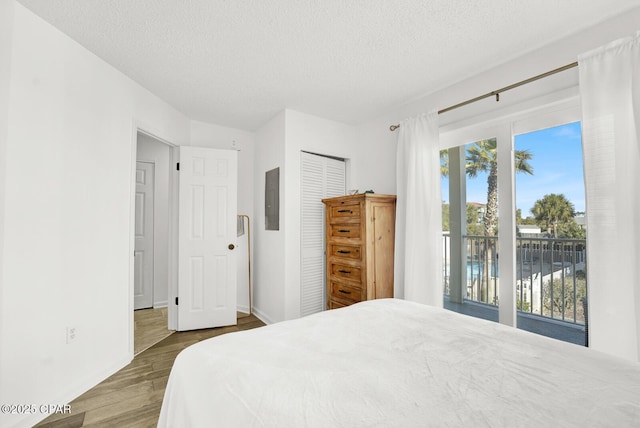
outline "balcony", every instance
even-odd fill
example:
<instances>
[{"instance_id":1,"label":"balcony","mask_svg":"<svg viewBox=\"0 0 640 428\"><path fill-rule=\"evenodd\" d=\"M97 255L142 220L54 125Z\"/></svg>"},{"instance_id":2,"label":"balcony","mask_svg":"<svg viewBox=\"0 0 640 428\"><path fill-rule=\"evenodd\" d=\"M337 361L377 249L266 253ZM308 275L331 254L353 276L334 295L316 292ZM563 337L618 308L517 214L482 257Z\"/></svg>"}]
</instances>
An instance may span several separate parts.
<instances>
[{"instance_id":1,"label":"balcony","mask_svg":"<svg viewBox=\"0 0 640 428\"><path fill-rule=\"evenodd\" d=\"M584 346L587 339L585 331L588 325L586 314L587 291L586 282L586 240L531 237L517 237L516 242L516 293L518 316L518 328ZM455 302L450 298L451 282L450 284L451 268L449 235L445 234L443 238L443 262L444 305L447 309L490 320L498 321L499 287L499 251L497 237L463 236L463 251L467 269L461 269L462 302Z\"/></svg>"}]
</instances>

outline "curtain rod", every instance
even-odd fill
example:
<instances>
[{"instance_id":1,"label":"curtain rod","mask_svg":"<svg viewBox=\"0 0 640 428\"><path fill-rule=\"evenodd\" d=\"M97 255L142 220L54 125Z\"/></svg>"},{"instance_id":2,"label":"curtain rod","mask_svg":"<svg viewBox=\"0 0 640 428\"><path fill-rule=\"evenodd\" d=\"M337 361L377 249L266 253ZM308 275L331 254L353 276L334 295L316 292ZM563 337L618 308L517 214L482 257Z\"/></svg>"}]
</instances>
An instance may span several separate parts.
<instances>
[{"instance_id":1,"label":"curtain rod","mask_svg":"<svg viewBox=\"0 0 640 428\"><path fill-rule=\"evenodd\" d=\"M495 96L497 102L499 99L500 93L519 87L538 80L555 74L578 66L578 62L574 62L569 64L518 82L493 91L459 103L438 111L437 113L440 114L444 113L475 102L490 97ZM389 126L390 131L394 131L401 126L398 124Z\"/></svg>"}]
</instances>

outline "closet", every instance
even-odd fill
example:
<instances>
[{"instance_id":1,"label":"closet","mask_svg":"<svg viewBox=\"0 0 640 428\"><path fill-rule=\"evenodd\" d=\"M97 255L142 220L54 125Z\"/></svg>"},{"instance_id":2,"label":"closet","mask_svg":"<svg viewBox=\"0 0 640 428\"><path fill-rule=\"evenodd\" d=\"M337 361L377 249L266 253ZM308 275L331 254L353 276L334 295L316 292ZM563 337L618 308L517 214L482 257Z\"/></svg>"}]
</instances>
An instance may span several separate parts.
<instances>
[{"instance_id":1,"label":"closet","mask_svg":"<svg viewBox=\"0 0 640 428\"><path fill-rule=\"evenodd\" d=\"M301 317L324 310L326 301L325 294L325 286L324 221L324 206L321 201L325 198L345 195L346 165L343 159L302 152L301 157L301 275L301 295L300 299Z\"/></svg>"}]
</instances>

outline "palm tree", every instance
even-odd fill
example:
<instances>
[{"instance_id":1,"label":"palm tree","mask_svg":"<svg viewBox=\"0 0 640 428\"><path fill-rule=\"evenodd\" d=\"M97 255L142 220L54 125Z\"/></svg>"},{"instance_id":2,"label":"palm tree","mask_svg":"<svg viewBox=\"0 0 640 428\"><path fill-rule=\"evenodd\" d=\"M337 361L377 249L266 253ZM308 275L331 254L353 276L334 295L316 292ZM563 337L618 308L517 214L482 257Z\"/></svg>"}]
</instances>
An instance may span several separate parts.
<instances>
[{"instance_id":1,"label":"palm tree","mask_svg":"<svg viewBox=\"0 0 640 428\"><path fill-rule=\"evenodd\" d=\"M494 236L497 228L498 197L497 166L497 142L495 138L476 142L466 151L466 174L473 179L481 172L488 172L488 181L487 202L484 217L484 235L488 237ZM497 256L495 249L495 240L485 238L482 247L482 257L484 261L484 274L482 279L480 297L481 301L488 301L488 294L490 294L490 276L493 276L493 265L495 261L492 257ZM516 150L514 154L514 166L517 173L533 174L533 168L528 161L534 157L528 150ZM440 152L441 163L441 175L449 176L448 152L444 150Z\"/></svg>"},{"instance_id":2,"label":"palm tree","mask_svg":"<svg viewBox=\"0 0 640 428\"><path fill-rule=\"evenodd\" d=\"M547 232L555 238L557 237L557 229L559 224L567 222L573 219L575 215L574 205L562 194L547 194L541 199L536 201L530 212L535 216L536 220L544 222Z\"/></svg>"},{"instance_id":3,"label":"palm tree","mask_svg":"<svg viewBox=\"0 0 640 428\"><path fill-rule=\"evenodd\" d=\"M484 218L484 236L489 237L495 236L498 216L498 183L497 140L493 138L476 142L467 150L466 159L466 172L468 176L474 178L481 172L488 172L487 184L488 182L487 201ZM491 290L492 286L490 277L494 276L492 267L497 260L497 254L495 246L496 242L492 239L485 239L484 245L485 251L483 256L486 273L482 279L481 290L481 299L489 304L488 297L492 294ZM514 151L514 165L516 173L522 173L533 174L533 168L528 162L533 156L530 152L523 150Z\"/></svg>"},{"instance_id":4,"label":"palm tree","mask_svg":"<svg viewBox=\"0 0 640 428\"><path fill-rule=\"evenodd\" d=\"M466 174L472 178L477 177L479 172L488 172L488 180L487 202L484 219L484 232L485 236L494 236L497 224L498 195L497 176L497 140L495 138L487 140L482 140L477 142L467 150L466 159ZM528 161L534 157L528 150L516 150L514 154L514 166L516 173L520 173L533 174L533 168ZM446 178L449 174L449 165L448 150L440 150L440 163L441 175Z\"/></svg>"},{"instance_id":5,"label":"palm tree","mask_svg":"<svg viewBox=\"0 0 640 428\"><path fill-rule=\"evenodd\" d=\"M441 176L444 177L448 177L449 173L449 166L448 149L443 149L445 150L441 150L439 154L440 158L440 164Z\"/></svg>"},{"instance_id":6,"label":"palm tree","mask_svg":"<svg viewBox=\"0 0 640 428\"><path fill-rule=\"evenodd\" d=\"M497 142L494 137L493 139L478 141L467 150L466 161L466 172L469 177L476 177L479 172L488 172L488 182L487 203L484 221L484 232L485 236L494 236L497 224L498 196L497 167ZM520 173L533 174L533 169L528 161L534 157L528 150L516 150L514 154L514 165L516 173Z\"/></svg>"}]
</instances>

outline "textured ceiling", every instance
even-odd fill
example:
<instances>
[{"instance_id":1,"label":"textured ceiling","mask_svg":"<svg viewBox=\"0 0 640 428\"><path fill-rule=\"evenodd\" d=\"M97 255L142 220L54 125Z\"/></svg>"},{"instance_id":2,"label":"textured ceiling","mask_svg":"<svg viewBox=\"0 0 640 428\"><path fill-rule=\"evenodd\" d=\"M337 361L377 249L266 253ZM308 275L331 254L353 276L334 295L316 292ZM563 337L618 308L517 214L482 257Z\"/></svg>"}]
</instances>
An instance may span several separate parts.
<instances>
[{"instance_id":1,"label":"textured ceiling","mask_svg":"<svg viewBox=\"0 0 640 428\"><path fill-rule=\"evenodd\" d=\"M392 107L450 84L638 5L637 0L251 0L18 0L24 5L136 81L193 119L253 131L285 107L343 122L354 124L376 116Z\"/></svg>"}]
</instances>

